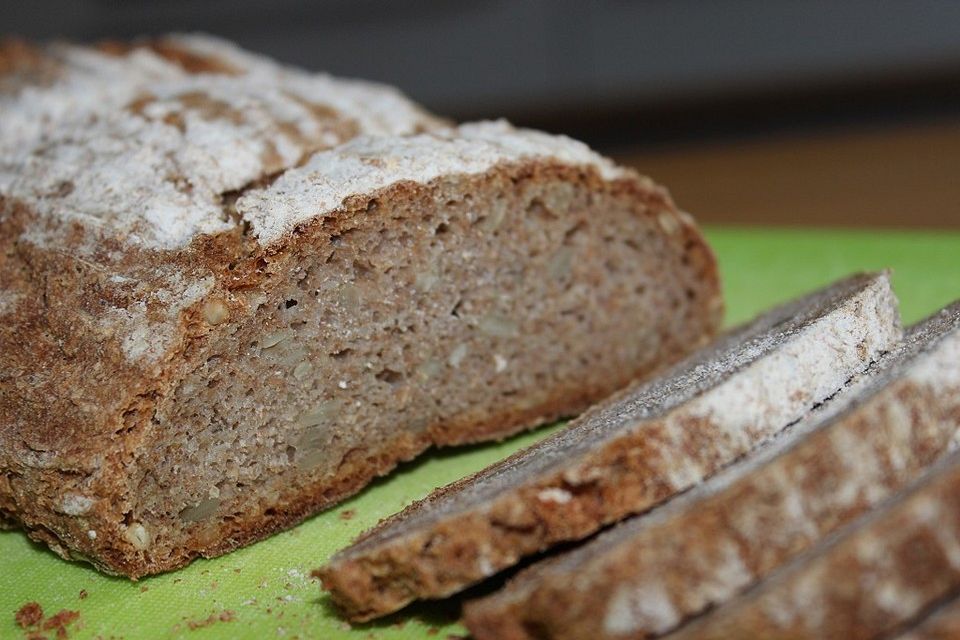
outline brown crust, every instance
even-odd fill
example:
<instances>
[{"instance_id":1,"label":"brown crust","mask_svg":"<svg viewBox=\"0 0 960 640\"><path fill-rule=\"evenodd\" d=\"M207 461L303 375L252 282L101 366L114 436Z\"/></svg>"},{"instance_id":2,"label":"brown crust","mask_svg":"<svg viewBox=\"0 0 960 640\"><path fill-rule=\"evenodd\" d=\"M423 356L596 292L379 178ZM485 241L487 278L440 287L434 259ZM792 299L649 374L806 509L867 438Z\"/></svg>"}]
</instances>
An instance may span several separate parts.
<instances>
[{"instance_id":1,"label":"brown crust","mask_svg":"<svg viewBox=\"0 0 960 640\"><path fill-rule=\"evenodd\" d=\"M373 198L400 197L425 186L402 182L381 192L351 198L336 215L301 225L284 242L264 249L240 230L196 239L190 247L178 252L136 250L107 235L99 238L97 255L81 259L61 250L47 251L17 240L25 229L42 230L47 224L18 203L0 199L0 287L21 297L18 305L0 327L0 506L0 516L16 521L35 539L47 543L62 556L87 560L106 571L135 577L179 567L198 555L215 556L272 534L359 490L370 480L435 444L455 444L501 437L557 417L575 414L636 376L651 373L647 367L622 372L617 379L595 380L593 386L556 390L543 405L521 411L506 406L499 415L475 416L429 429L430 440L403 440L351 462L333 484L320 482L298 487L277 502L224 525L221 536L190 539L179 552L165 558L147 557L124 537L126 514L134 507L137 489L130 485L130 469L151 434L151 420L156 404L172 390L180 376L205 358L204 349L214 332L227 330L202 322L202 301L180 313L176 344L157 364L131 363L123 356L116 336L104 335L97 321L103 299L121 307L138 301L110 284L112 275L136 279L145 291L162 286L157 274L172 267L192 277L213 276L216 284L206 298L220 298L229 307L232 320L253 314L246 300L250 292L269 290L276 279L285 277L298 252L366 212ZM633 177L608 183L592 170L548 163L499 168L530 180L554 174L652 206L674 209L665 191ZM707 292L695 317L702 323L704 339L716 331L722 314L716 259L692 222L681 225L687 255L697 272L697 285ZM61 512L59 501L67 492L80 491L106 497L80 519ZM671 346L663 353L664 363L697 344ZM88 244L90 230L72 229L74 244Z\"/></svg>"},{"instance_id":2,"label":"brown crust","mask_svg":"<svg viewBox=\"0 0 960 640\"><path fill-rule=\"evenodd\" d=\"M170 40L163 38L149 38L131 42L112 40L99 41L95 46L100 52L115 56L124 56L138 49L147 49L170 62L174 63L185 71L192 74L200 74L204 73L226 75L241 75L243 72L220 58L209 55L203 55L180 46Z\"/></svg>"}]
</instances>

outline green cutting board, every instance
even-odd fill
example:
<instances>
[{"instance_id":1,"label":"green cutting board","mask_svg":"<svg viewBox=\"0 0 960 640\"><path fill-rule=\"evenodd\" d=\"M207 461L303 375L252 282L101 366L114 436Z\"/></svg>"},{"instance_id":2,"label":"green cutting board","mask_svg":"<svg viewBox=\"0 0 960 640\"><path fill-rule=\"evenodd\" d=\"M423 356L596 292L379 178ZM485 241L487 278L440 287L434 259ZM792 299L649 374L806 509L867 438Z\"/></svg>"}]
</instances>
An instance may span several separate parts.
<instances>
[{"instance_id":1,"label":"green cutting board","mask_svg":"<svg viewBox=\"0 0 960 640\"><path fill-rule=\"evenodd\" d=\"M455 621L456 605L419 605L379 623L349 627L337 617L309 572L367 527L435 488L468 474L557 429L555 425L516 437L503 443L434 452L383 479L350 500L280 535L217 559L198 561L179 571L134 582L101 575L87 565L65 562L15 530L0 533L0 639L25 636L14 623L14 612L25 602L38 601L49 615L64 609L80 611L80 618L69 627L70 638L220 638L423 639L466 633ZM707 232L719 256L728 305L728 324L743 321L765 308L854 271L891 267L905 322L912 322L960 296L960 233L875 232L714 228Z\"/></svg>"}]
</instances>

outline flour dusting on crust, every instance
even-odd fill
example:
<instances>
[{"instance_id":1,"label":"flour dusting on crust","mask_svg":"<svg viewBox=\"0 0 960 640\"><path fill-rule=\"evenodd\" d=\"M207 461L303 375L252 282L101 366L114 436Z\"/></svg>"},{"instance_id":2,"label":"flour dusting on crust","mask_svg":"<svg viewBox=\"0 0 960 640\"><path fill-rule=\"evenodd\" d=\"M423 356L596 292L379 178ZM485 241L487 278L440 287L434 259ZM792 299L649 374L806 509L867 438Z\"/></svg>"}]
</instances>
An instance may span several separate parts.
<instances>
[{"instance_id":1,"label":"flour dusting on crust","mask_svg":"<svg viewBox=\"0 0 960 640\"><path fill-rule=\"evenodd\" d=\"M445 125L422 111L393 88L293 70L206 36L177 36L163 39L164 47L176 47L193 55L217 57L238 74L192 72L145 46L117 55L86 47L52 45L43 51L58 71L51 83L25 84L0 96L0 192L22 201L55 228L76 223L148 248L180 248L201 234L218 233L234 225L222 208L223 195L297 164L315 151L334 146L359 135L404 135ZM47 233L48 242L56 243L59 236Z\"/></svg>"},{"instance_id":2,"label":"flour dusting on crust","mask_svg":"<svg viewBox=\"0 0 960 640\"><path fill-rule=\"evenodd\" d=\"M269 244L281 238L297 224L333 212L341 206L344 199L352 195L372 193L397 183L408 181L424 184L441 176L481 174L498 164L536 160L554 161L593 168L605 179L612 180L630 174L592 151L584 144L563 136L555 136L535 131L514 128L504 121L469 123L454 129L401 138L361 137L335 149L315 154L304 166L288 171L267 189L250 191L237 202L237 210L251 225L260 243Z\"/></svg>"}]
</instances>

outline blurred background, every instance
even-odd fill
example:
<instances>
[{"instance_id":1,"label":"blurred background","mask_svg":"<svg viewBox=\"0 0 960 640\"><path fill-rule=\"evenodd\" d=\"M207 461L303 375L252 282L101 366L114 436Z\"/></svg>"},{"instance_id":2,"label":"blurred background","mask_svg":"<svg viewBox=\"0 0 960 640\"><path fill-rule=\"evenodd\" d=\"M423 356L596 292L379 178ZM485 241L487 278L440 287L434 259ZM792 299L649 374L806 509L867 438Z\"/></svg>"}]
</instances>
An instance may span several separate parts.
<instances>
[{"instance_id":1,"label":"blurred background","mask_svg":"<svg viewBox=\"0 0 960 640\"><path fill-rule=\"evenodd\" d=\"M953 0L555 0L327 0L307 3L290 0L39 0L20 2L0 2L0 31L39 39L64 38L83 40L196 30L222 35L248 48L299 66L393 83L435 112L461 120L504 116L517 124L571 134L668 185L680 205L707 223L960 228L960 2Z\"/></svg>"}]
</instances>

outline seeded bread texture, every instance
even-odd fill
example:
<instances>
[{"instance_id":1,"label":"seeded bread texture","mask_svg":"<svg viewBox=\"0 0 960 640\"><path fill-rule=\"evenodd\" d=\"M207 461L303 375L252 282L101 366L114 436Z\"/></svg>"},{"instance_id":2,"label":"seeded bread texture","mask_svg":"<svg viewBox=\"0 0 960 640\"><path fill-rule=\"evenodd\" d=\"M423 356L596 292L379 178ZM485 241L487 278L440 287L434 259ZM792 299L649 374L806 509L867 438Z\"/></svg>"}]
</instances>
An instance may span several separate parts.
<instances>
[{"instance_id":1,"label":"seeded bread texture","mask_svg":"<svg viewBox=\"0 0 960 640\"><path fill-rule=\"evenodd\" d=\"M324 585L349 618L363 620L394 611L416 598L436 598L454 593L559 542L581 539L606 524L644 510L696 484L796 420L897 343L901 335L899 317L887 274L858 275L770 312L692 356L655 381L633 387L594 407L559 433L475 475L441 489L379 525L337 555L320 572Z\"/></svg>"},{"instance_id":2,"label":"seeded bread texture","mask_svg":"<svg viewBox=\"0 0 960 640\"><path fill-rule=\"evenodd\" d=\"M0 519L12 520L65 557L89 560L101 569L134 577L175 568L198 556L213 556L261 538L340 500L428 447L496 438L573 413L710 340L721 322L722 304L715 260L694 223L650 180L611 164L579 143L494 122L455 127L426 114L391 90L284 69L214 40L190 36L143 44L31 49L36 60L0 64L17 69L0 106L4 140L0 168ZM128 65L160 68L161 81L136 85L144 74ZM27 126L32 100L45 125Z\"/></svg>"},{"instance_id":3,"label":"seeded bread texture","mask_svg":"<svg viewBox=\"0 0 960 640\"><path fill-rule=\"evenodd\" d=\"M536 638L647 638L669 633L687 619L726 602L832 532L860 516L913 481L950 448L960 426L960 304L910 329L903 344L882 358L839 393L769 443L686 494L649 513L636 516L578 548L525 570L492 596L467 604L463 617L477 640Z\"/></svg>"}]
</instances>

